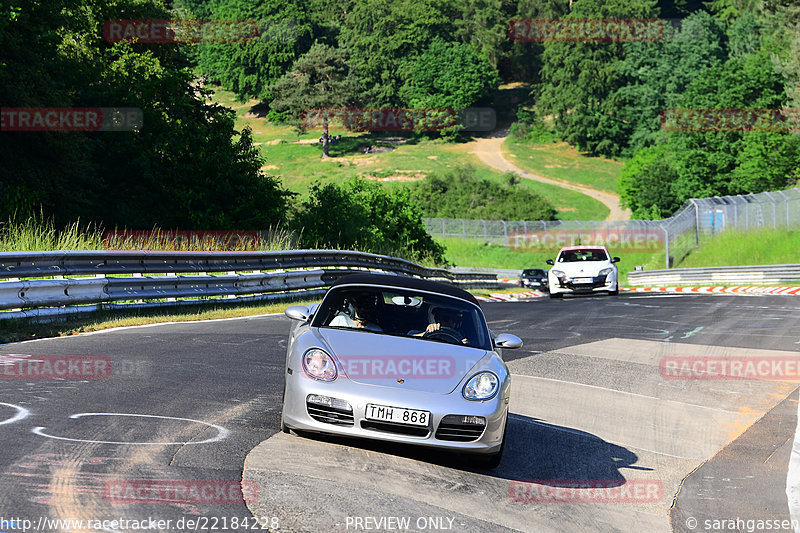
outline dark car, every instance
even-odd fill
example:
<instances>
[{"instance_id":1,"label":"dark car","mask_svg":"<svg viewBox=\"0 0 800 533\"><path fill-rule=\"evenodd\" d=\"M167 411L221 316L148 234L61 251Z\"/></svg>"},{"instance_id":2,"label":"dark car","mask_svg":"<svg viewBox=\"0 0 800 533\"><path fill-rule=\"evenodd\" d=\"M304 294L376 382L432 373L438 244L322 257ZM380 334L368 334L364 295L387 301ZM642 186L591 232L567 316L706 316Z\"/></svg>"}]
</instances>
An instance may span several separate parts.
<instances>
[{"instance_id":1,"label":"dark car","mask_svg":"<svg viewBox=\"0 0 800 533\"><path fill-rule=\"evenodd\" d=\"M548 290L547 274L545 270L541 269L526 269L521 272L519 283L521 287L525 287L534 288L546 291Z\"/></svg>"}]
</instances>

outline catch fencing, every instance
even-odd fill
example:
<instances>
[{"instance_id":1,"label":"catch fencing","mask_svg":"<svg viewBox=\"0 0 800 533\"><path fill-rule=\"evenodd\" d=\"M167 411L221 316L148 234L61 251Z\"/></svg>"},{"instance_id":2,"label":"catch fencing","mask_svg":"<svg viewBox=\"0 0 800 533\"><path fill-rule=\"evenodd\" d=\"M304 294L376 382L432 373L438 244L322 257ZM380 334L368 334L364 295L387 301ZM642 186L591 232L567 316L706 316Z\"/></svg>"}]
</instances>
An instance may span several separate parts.
<instances>
[{"instance_id":1,"label":"catch fencing","mask_svg":"<svg viewBox=\"0 0 800 533\"><path fill-rule=\"evenodd\" d=\"M496 274L481 272L455 272L443 269L429 268L398 258L359 252L318 250L273 252L235 252L77 251L0 253L0 320L58 316L99 310L144 307L161 307L216 302L233 302L319 297L338 277L355 272L379 272L418 277L451 284L464 288L497 288Z\"/></svg>"},{"instance_id":2,"label":"catch fencing","mask_svg":"<svg viewBox=\"0 0 800 533\"><path fill-rule=\"evenodd\" d=\"M671 217L661 220L595 221L520 221L423 218L428 233L435 237L475 240L489 244L517 248L521 251L555 253L563 246L596 244L607 246L611 252L625 253L638 252L653 253L664 252L665 268L669 268L702 242L730 230L744 231L762 228L800 228L800 188L786 190L745 195L719 196L689 200Z\"/></svg>"}]
</instances>

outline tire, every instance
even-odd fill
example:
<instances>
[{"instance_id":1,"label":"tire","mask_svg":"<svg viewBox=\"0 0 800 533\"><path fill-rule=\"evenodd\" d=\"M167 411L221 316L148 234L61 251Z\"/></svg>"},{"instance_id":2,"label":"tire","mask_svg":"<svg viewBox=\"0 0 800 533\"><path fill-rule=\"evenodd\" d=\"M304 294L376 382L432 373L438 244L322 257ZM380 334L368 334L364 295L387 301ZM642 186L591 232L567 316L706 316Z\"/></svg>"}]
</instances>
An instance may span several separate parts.
<instances>
[{"instance_id":1,"label":"tire","mask_svg":"<svg viewBox=\"0 0 800 533\"><path fill-rule=\"evenodd\" d=\"M619 294L619 291L617 290L612 290L614 291L609 291L608 295L609 294L611 296L615 296Z\"/></svg>"},{"instance_id":2,"label":"tire","mask_svg":"<svg viewBox=\"0 0 800 533\"><path fill-rule=\"evenodd\" d=\"M559 299L563 297L563 293L554 293L550 292L548 296L552 299Z\"/></svg>"}]
</instances>

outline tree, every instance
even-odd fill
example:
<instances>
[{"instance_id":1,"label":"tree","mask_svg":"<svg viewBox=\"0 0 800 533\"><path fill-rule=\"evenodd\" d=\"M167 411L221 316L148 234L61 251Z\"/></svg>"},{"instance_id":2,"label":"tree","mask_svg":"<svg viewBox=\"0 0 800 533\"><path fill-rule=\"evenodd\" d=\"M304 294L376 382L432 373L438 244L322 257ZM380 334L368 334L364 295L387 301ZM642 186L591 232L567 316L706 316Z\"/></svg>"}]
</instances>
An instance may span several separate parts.
<instances>
[{"instance_id":1,"label":"tree","mask_svg":"<svg viewBox=\"0 0 800 533\"><path fill-rule=\"evenodd\" d=\"M411 185L412 200L419 205L423 214L428 217L435 217L502 220L555 220L556 210L545 198L525 188L519 187L519 179L513 174L507 174L505 184L478 178L474 167L467 165L428 176L425 180Z\"/></svg>"},{"instance_id":2,"label":"tree","mask_svg":"<svg viewBox=\"0 0 800 533\"><path fill-rule=\"evenodd\" d=\"M661 132L660 115L665 110L675 108L688 84L710 66L722 64L727 57L725 46L726 36L721 24L705 12L698 12L683 19L679 32L667 26L663 41L624 44L625 58L619 62L619 69L629 80L617 90L615 97L619 105L619 120L630 127L630 135L621 148L622 154L630 154L646 146L665 141Z\"/></svg>"},{"instance_id":3,"label":"tree","mask_svg":"<svg viewBox=\"0 0 800 533\"><path fill-rule=\"evenodd\" d=\"M617 155L626 144L631 132L631 125L620 120L621 101L615 94L619 88L626 84L627 79L620 68L620 64L624 58L624 47L620 42L547 42L543 53L541 96L538 102L545 114L553 114L555 129L561 138L583 150L602 155ZM564 18L570 20L588 18L651 18L657 15L656 0L584 0L574 3L572 12Z\"/></svg>"},{"instance_id":4,"label":"tree","mask_svg":"<svg viewBox=\"0 0 800 533\"><path fill-rule=\"evenodd\" d=\"M676 163L668 145L659 145L641 149L625 164L619 179L619 187L621 202L624 207L630 208L634 219L661 219L670 216L680 205L670 187L677 177Z\"/></svg>"},{"instance_id":5,"label":"tree","mask_svg":"<svg viewBox=\"0 0 800 533\"><path fill-rule=\"evenodd\" d=\"M460 3L449 0L399 0L387 3L383 0L362 0L354 4L340 33L340 45L349 50L352 66L362 82L363 98L369 105L384 106L401 106L403 102L399 92L408 77L416 59L437 36L448 41L455 31L454 22L458 17Z\"/></svg>"},{"instance_id":6,"label":"tree","mask_svg":"<svg viewBox=\"0 0 800 533\"><path fill-rule=\"evenodd\" d=\"M441 264L445 263L443 248L426 233L419 208L411 199L405 189L388 190L377 183L358 178L354 178L340 184L334 183L312 185L309 198L301 204L292 223L294 228L300 233L304 247L333 247L343 249L356 249L369 252L403 256L412 260L426 260Z\"/></svg>"},{"instance_id":7,"label":"tree","mask_svg":"<svg viewBox=\"0 0 800 533\"><path fill-rule=\"evenodd\" d=\"M195 84L182 47L129 42L109 43L102 39L103 23L125 13L132 19L168 19L170 14L162 3L133 0L113 0L99 3L92 0L25 3L18 17L0 37L8 66L0 72L0 99L7 107L105 107L109 104L142 109L143 123L138 131L110 132L2 132L0 146L0 217L7 219L14 211L22 218L38 210L61 226L78 218L107 227L205 229L236 229L264 227L285 221L288 196L276 179L260 174L262 162L249 131L235 132L233 111L207 103L208 95Z\"/></svg>"},{"instance_id":8,"label":"tree","mask_svg":"<svg viewBox=\"0 0 800 533\"><path fill-rule=\"evenodd\" d=\"M214 0L208 10L211 14L211 18L221 20L256 20L260 33L258 37L241 42L203 43L198 48L199 69L207 75L210 81L217 82L235 93L242 102L255 98L266 101L270 98L267 88L284 74L297 58L307 51L312 43L312 26L302 0Z\"/></svg>"},{"instance_id":9,"label":"tree","mask_svg":"<svg viewBox=\"0 0 800 533\"><path fill-rule=\"evenodd\" d=\"M480 100L489 96L497 87L499 80L496 70L492 67L487 58L475 52L469 45L458 43L449 43L436 38L415 62L406 84L400 92L409 106L424 108L449 108L461 110L471 106Z\"/></svg>"},{"instance_id":10,"label":"tree","mask_svg":"<svg viewBox=\"0 0 800 533\"><path fill-rule=\"evenodd\" d=\"M272 85L269 90L275 96L271 103L271 108L277 111L288 111L297 122L305 112L306 118L319 116L323 123L323 156L328 157L329 141L329 112L334 108L341 108L352 104L357 100L359 92L359 82L346 63L346 54L342 49L334 48L324 44L315 43L310 50L296 61L289 72ZM301 120L300 125L305 126Z\"/></svg>"}]
</instances>

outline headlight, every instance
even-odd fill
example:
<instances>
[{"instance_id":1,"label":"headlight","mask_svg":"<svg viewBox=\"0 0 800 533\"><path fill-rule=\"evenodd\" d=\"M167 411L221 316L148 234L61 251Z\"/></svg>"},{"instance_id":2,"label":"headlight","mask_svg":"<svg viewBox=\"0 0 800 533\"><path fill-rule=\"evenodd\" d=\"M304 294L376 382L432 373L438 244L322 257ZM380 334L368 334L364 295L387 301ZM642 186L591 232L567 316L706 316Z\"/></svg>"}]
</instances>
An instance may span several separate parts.
<instances>
[{"instance_id":1,"label":"headlight","mask_svg":"<svg viewBox=\"0 0 800 533\"><path fill-rule=\"evenodd\" d=\"M552 270L552 274L559 278L564 277L565 275L564 271Z\"/></svg>"},{"instance_id":2,"label":"headlight","mask_svg":"<svg viewBox=\"0 0 800 533\"><path fill-rule=\"evenodd\" d=\"M335 362L333 358L322 349L314 348L307 351L302 358L302 366L307 375L312 378L323 381L334 381L338 375Z\"/></svg>"},{"instance_id":3,"label":"headlight","mask_svg":"<svg viewBox=\"0 0 800 533\"><path fill-rule=\"evenodd\" d=\"M604 276L608 276L612 274L614 270L613 268L604 268L606 269L602 269L599 273L599 275Z\"/></svg>"},{"instance_id":4,"label":"headlight","mask_svg":"<svg viewBox=\"0 0 800 533\"><path fill-rule=\"evenodd\" d=\"M472 377L464 387L462 393L464 398L468 400L488 400L495 396L499 388L499 380L496 375L490 372L482 372Z\"/></svg>"}]
</instances>

